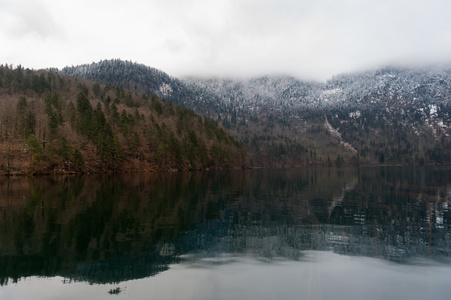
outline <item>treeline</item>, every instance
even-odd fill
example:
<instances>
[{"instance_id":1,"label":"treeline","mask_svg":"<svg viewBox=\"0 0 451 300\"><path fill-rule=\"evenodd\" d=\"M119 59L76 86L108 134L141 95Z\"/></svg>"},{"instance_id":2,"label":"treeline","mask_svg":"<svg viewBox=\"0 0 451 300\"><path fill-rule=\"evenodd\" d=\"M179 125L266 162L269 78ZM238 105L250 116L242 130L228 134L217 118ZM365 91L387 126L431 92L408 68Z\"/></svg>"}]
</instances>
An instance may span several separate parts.
<instances>
[{"instance_id":1,"label":"treeline","mask_svg":"<svg viewBox=\"0 0 451 300\"><path fill-rule=\"evenodd\" d=\"M0 155L2 159L0 166L0 173L55 172L98 172L121 171L184 170L194 169L246 167L249 163L244 147L215 121L195 114L192 110L168 103L153 94L149 96L135 94L120 87L106 86L84 80L57 74L50 71L34 71L17 66L1 65L0 70Z\"/></svg>"}]
</instances>

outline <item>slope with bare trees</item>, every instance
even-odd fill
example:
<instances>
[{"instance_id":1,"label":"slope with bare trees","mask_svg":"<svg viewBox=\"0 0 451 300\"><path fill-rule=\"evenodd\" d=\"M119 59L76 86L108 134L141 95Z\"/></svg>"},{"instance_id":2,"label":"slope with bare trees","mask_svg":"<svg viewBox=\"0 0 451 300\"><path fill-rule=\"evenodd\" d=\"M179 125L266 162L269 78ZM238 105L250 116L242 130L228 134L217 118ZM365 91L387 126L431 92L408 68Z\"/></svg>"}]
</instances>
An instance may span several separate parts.
<instances>
[{"instance_id":1,"label":"slope with bare trees","mask_svg":"<svg viewBox=\"0 0 451 300\"><path fill-rule=\"evenodd\" d=\"M0 174L33 173L100 172L172 170L186 170L216 168L242 168L249 165L244 146L215 121L198 115L190 109L166 102L154 94L148 96L130 92L120 87L115 87L59 74L49 71L34 71L17 66L1 65L0 70Z\"/></svg>"}]
</instances>

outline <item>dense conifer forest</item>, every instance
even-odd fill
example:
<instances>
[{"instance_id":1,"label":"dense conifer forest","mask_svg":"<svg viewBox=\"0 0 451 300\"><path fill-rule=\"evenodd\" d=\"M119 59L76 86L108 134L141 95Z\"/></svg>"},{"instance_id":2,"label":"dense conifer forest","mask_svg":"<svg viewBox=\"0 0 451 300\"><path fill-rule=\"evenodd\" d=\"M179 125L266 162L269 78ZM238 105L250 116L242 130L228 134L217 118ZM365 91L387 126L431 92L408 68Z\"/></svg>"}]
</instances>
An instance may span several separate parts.
<instances>
[{"instance_id":1,"label":"dense conifer forest","mask_svg":"<svg viewBox=\"0 0 451 300\"><path fill-rule=\"evenodd\" d=\"M248 167L250 163L244 145L226 131L217 121L198 115L193 110L163 100L155 94L139 94L117 86L105 85L49 71L35 71L18 66L0 65L0 174L93 172L198 170L214 168L227 169Z\"/></svg>"},{"instance_id":2,"label":"dense conifer forest","mask_svg":"<svg viewBox=\"0 0 451 300\"><path fill-rule=\"evenodd\" d=\"M451 69L446 67L431 69L407 69L388 67L358 73L340 74L323 83L303 81L289 76L265 76L246 80L215 78L174 78L159 70L135 63L116 59L62 69L57 72L103 83L117 85L132 91L149 95L155 94L164 99L191 109L204 116L214 119L244 144L255 166L272 167L311 166L388 165L451 165Z\"/></svg>"}]
</instances>

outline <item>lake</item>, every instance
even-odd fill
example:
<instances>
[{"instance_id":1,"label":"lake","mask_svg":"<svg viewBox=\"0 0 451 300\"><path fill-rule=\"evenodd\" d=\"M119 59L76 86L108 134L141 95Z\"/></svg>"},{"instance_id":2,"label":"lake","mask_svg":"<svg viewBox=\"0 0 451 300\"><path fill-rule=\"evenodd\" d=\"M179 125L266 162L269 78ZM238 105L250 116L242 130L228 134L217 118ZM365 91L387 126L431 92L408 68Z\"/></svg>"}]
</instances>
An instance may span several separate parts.
<instances>
[{"instance_id":1,"label":"lake","mask_svg":"<svg viewBox=\"0 0 451 300\"><path fill-rule=\"evenodd\" d=\"M0 177L0 299L316 299L450 299L451 289L451 167L422 168L379 167L375 168L327 168L268 170L263 169L240 171L32 177Z\"/></svg>"}]
</instances>

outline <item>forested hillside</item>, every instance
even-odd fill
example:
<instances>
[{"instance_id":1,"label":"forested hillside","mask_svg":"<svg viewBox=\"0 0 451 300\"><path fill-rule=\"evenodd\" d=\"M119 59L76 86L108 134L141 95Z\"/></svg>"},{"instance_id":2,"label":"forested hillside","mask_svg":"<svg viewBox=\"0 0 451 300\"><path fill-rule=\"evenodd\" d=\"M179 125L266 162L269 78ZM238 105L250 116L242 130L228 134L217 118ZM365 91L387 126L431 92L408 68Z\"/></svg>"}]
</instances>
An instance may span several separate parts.
<instances>
[{"instance_id":1,"label":"forested hillside","mask_svg":"<svg viewBox=\"0 0 451 300\"><path fill-rule=\"evenodd\" d=\"M324 111L314 111L308 114L314 117L307 122L296 113L293 101L316 102L315 94L321 84L300 82L294 78L276 77L268 77L245 81L218 79L199 80L192 78L180 80L172 77L161 71L140 64L114 59L85 65L68 67L58 71L63 74L84 78L107 84L116 84L147 95L154 93L161 97L188 108L204 116L214 119L245 144L255 166L276 167L315 165L334 165L337 158L340 166L344 156L349 163L355 164L355 154L346 151L340 147L340 142L330 138L328 131L324 129ZM281 93L290 99L281 98Z\"/></svg>"},{"instance_id":2,"label":"forested hillside","mask_svg":"<svg viewBox=\"0 0 451 300\"><path fill-rule=\"evenodd\" d=\"M325 83L307 82L286 76L268 76L246 80L236 80L216 78L195 78L175 79L163 72L135 63L118 60L110 60L80 66L64 68L61 73L86 78L107 84L114 84L149 95L153 93L191 109L200 114L217 120L237 138L242 140L257 166L294 166L317 165L337 166L346 165L430 165L451 164L451 68L419 69L383 68L364 72L338 75Z\"/></svg>"},{"instance_id":3,"label":"forested hillside","mask_svg":"<svg viewBox=\"0 0 451 300\"><path fill-rule=\"evenodd\" d=\"M244 146L215 121L196 114L190 109L166 102L153 93L147 95L130 92L121 87L96 83L48 71L34 71L17 66L0 65L0 174L31 173L102 172L123 171L184 170L215 168L245 168L249 163Z\"/></svg>"}]
</instances>

